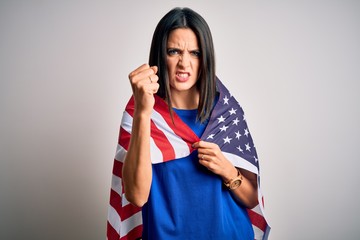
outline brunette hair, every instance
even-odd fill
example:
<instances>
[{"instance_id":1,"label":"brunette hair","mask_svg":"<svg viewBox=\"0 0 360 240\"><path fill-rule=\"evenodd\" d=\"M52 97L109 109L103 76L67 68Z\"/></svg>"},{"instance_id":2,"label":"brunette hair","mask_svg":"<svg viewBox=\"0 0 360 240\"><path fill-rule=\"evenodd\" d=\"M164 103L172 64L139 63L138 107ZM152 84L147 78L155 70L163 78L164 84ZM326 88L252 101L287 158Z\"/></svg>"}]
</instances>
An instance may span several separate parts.
<instances>
[{"instance_id":1,"label":"brunette hair","mask_svg":"<svg viewBox=\"0 0 360 240\"><path fill-rule=\"evenodd\" d=\"M197 82L197 87L199 91L200 95L197 118L203 123L210 115L215 99L216 91L215 56L212 37L210 29L204 18L194 11L188 8L174 8L167 13L159 22L155 29L152 40L149 59L149 65L158 67L159 84L160 86L157 95L164 99L167 103L171 114L172 114L172 108L170 87L166 62L167 52L167 43L170 32L180 28L191 29L195 34L198 41L200 53L200 65L199 74Z\"/></svg>"}]
</instances>

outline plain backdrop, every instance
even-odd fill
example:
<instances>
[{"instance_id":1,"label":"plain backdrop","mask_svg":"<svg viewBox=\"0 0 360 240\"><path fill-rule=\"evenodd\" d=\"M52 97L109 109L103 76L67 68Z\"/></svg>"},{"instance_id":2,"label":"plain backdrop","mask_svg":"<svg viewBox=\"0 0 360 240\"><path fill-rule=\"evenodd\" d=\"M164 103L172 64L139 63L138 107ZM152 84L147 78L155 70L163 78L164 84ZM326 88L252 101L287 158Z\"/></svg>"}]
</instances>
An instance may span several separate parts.
<instances>
[{"instance_id":1,"label":"plain backdrop","mask_svg":"<svg viewBox=\"0 0 360 240\"><path fill-rule=\"evenodd\" d=\"M147 61L153 30L162 16L174 7L190 7L202 15L210 25L215 45L218 77L225 83L242 105L259 155L266 214L272 229L270 240L337 239L359 239L360 207L359 173L360 159L360 96L360 2L347 0L311 1L276 0L272 1L119 1L83 1L79 0L51 1L1 0L0 6L0 239L50 239L54 240L83 239L91 240L106 239L105 233L112 167L122 112L131 94L128 75L134 69Z\"/></svg>"}]
</instances>

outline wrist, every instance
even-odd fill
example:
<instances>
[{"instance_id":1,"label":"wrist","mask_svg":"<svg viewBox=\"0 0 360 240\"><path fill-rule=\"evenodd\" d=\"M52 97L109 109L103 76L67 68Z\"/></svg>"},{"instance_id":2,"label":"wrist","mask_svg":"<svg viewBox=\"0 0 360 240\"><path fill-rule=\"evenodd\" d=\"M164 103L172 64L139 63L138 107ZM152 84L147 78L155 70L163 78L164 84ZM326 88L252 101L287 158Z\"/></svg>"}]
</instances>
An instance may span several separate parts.
<instances>
[{"instance_id":1,"label":"wrist","mask_svg":"<svg viewBox=\"0 0 360 240\"><path fill-rule=\"evenodd\" d=\"M241 185L243 178L239 169L236 168L237 172L237 176L233 178L228 181L224 181L225 186L229 188L227 189L233 190L237 188Z\"/></svg>"},{"instance_id":2,"label":"wrist","mask_svg":"<svg viewBox=\"0 0 360 240\"><path fill-rule=\"evenodd\" d=\"M228 182L236 177L237 177L238 173L238 169L236 167L232 167L230 171L226 172L227 174L223 176L223 182Z\"/></svg>"},{"instance_id":3,"label":"wrist","mask_svg":"<svg viewBox=\"0 0 360 240\"><path fill-rule=\"evenodd\" d=\"M143 111L134 109L136 110L134 110L133 119L142 120L149 120L151 117L152 111Z\"/></svg>"}]
</instances>

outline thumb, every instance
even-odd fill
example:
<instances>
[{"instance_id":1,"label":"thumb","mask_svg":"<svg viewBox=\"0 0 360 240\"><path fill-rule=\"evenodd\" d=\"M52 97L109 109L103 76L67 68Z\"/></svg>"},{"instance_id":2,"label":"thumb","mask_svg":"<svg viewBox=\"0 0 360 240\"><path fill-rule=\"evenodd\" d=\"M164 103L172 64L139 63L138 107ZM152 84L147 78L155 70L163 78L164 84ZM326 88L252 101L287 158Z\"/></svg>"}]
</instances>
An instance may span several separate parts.
<instances>
[{"instance_id":1,"label":"thumb","mask_svg":"<svg viewBox=\"0 0 360 240\"><path fill-rule=\"evenodd\" d=\"M157 73L158 69L158 67L156 66L151 66L151 69L153 69L155 75Z\"/></svg>"}]
</instances>

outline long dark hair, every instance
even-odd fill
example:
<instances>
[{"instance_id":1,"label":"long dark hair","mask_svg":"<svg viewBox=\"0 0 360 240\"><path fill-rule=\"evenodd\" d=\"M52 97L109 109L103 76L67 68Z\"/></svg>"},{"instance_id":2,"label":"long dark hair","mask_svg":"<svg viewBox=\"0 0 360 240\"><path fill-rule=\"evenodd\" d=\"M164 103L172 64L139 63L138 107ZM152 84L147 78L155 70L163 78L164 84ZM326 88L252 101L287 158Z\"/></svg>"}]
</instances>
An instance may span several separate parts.
<instances>
[{"instance_id":1,"label":"long dark hair","mask_svg":"<svg viewBox=\"0 0 360 240\"><path fill-rule=\"evenodd\" d=\"M169 107L170 113L172 113L172 108L170 87L166 62L167 52L167 43L170 32L176 29L182 28L191 29L196 35L201 53L199 74L197 82L197 87L199 91L200 95L197 118L203 123L210 115L214 102L216 92L215 73L215 56L212 37L210 29L205 20L196 12L188 8L174 8L165 15L159 22L154 32L151 45L149 60L149 66L158 66L158 72L160 88L157 93L157 95L166 100Z\"/></svg>"}]
</instances>

